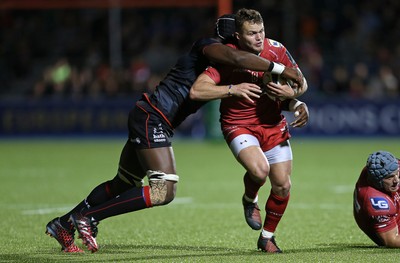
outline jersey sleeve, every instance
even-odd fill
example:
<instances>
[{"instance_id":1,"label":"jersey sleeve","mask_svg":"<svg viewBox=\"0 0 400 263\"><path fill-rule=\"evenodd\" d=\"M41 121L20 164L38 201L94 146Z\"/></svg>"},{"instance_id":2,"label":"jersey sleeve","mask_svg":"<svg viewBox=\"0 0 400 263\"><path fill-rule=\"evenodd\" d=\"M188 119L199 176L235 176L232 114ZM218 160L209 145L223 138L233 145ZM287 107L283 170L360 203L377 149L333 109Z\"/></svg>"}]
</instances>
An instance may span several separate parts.
<instances>
[{"instance_id":1,"label":"jersey sleeve","mask_svg":"<svg viewBox=\"0 0 400 263\"><path fill-rule=\"evenodd\" d=\"M397 227L396 214L396 208L392 200L391 200L386 196L377 192L372 192L367 195L367 198L364 199L364 206L366 211L370 218L373 227L376 232L385 232Z\"/></svg>"},{"instance_id":2,"label":"jersey sleeve","mask_svg":"<svg viewBox=\"0 0 400 263\"><path fill-rule=\"evenodd\" d=\"M198 40L194 43L193 48L202 53L203 55L204 53L204 48L208 46L213 44L220 43L217 39L211 38L202 38Z\"/></svg>"},{"instance_id":3,"label":"jersey sleeve","mask_svg":"<svg viewBox=\"0 0 400 263\"><path fill-rule=\"evenodd\" d=\"M272 61L280 63L287 67L295 68L299 68L296 62L290 53L284 45L278 41L271 39L266 39L272 51L275 53L276 59Z\"/></svg>"},{"instance_id":4,"label":"jersey sleeve","mask_svg":"<svg viewBox=\"0 0 400 263\"><path fill-rule=\"evenodd\" d=\"M211 66L207 67L203 73L204 73L208 76L217 84L219 84L221 80L221 76L218 70L215 68Z\"/></svg>"}]
</instances>

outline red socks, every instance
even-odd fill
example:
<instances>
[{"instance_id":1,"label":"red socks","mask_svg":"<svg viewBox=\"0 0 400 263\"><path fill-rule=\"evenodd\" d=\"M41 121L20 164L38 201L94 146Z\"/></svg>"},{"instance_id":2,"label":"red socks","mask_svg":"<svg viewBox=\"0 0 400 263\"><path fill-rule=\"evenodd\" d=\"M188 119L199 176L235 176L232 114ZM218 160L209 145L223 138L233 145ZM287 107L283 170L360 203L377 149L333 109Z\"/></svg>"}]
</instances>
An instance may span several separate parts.
<instances>
[{"instance_id":1,"label":"red socks","mask_svg":"<svg viewBox=\"0 0 400 263\"><path fill-rule=\"evenodd\" d=\"M285 211L289 200L290 194L288 194L288 196L284 198L276 195L272 193L272 190L265 206L266 214L266 216L263 228L268 231L271 232L275 232L275 230Z\"/></svg>"}]
</instances>

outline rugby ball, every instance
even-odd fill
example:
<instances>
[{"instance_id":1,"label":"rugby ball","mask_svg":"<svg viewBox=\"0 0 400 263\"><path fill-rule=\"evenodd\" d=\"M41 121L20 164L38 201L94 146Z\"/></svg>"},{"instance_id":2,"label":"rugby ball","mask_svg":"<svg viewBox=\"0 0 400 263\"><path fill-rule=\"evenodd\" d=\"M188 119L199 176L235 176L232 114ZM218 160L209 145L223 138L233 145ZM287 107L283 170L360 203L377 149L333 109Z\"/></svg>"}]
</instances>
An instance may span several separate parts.
<instances>
[{"instance_id":1,"label":"rugby ball","mask_svg":"<svg viewBox=\"0 0 400 263\"><path fill-rule=\"evenodd\" d=\"M275 97L267 92L267 85L270 81L271 82L282 85L289 85L293 90L294 88L293 81L287 79L277 74L273 74L269 72L264 72L262 80L263 84L263 94L265 94L269 96L272 100L274 100L278 99L282 101L286 99L285 98L279 97Z\"/></svg>"}]
</instances>

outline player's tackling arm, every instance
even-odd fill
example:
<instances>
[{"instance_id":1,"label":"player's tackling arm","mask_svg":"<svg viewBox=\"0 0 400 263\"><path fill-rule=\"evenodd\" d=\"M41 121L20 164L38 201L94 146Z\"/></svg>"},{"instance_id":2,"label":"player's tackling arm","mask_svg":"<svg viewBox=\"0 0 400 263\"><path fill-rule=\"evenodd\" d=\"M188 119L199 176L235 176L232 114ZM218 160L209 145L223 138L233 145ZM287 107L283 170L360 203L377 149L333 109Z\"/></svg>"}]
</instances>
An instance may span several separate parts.
<instances>
[{"instance_id":1,"label":"player's tackling arm","mask_svg":"<svg viewBox=\"0 0 400 263\"><path fill-rule=\"evenodd\" d=\"M203 52L208 59L214 62L224 64L230 65L255 71L271 72L277 74L282 74L286 78L291 80L298 84L301 88L303 85L303 76L299 70L293 68L289 68L270 61L252 53L235 49L220 43L215 43L204 48Z\"/></svg>"},{"instance_id":2,"label":"player's tackling arm","mask_svg":"<svg viewBox=\"0 0 400 263\"><path fill-rule=\"evenodd\" d=\"M293 89L294 91L294 96L291 98L297 98L302 95L307 91L308 87L307 81L306 80L302 74L302 85L298 85L297 82L294 84L296 86L297 84L297 88ZM299 69L298 72L300 72Z\"/></svg>"},{"instance_id":3,"label":"player's tackling arm","mask_svg":"<svg viewBox=\"0 0 400 263\"><path fill-rule=\"evenodd\" d=\"M262 91L261 91L260 87L253 83L244 83L233 85L217 85L213 79L206 74L202 73L198 77L190 90L190 99L195 100L206 101L210 100L226 98L231 96L235 96L247 99L253 101L251 98L259 98Z\"/></svg>"},{"instance_id":4,"label":"player's tackling arm","mask_svg":"<svg viewBox=\"0 0 400 263\"><path fill-rule=\"evenodd\" d=\"M308 88L306 80L300 70L296 68L292 68L286 67L285 68L281 74L281 75L287 79L292 80L297 86L298 84L298 88L297 90L302 94L295 96L297 97L303 94L307 89Z\"/></svg>"},{"instance_id":5,"label":"player's tackling arm","mask_svg":"<svg viewBox=\"0 0 400 263\"><path fill-rule=\"evenodd\" d=\"M400 248L400 237L398 233L397 226L392 229L388 231L381 233L377 233L377 234L381 239L385 246L391 248Z\"/></svg>"}]
</instances>

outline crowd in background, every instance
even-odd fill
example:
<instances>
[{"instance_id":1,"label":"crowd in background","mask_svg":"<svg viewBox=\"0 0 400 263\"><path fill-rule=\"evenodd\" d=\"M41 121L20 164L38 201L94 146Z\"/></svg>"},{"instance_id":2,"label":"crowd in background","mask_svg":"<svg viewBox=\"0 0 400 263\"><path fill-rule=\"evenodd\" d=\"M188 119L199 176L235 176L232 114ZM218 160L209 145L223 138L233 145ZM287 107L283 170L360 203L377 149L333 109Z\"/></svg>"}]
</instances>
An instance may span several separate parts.
<instances>
[{"instance_id":1,"label":"crowd in background","mask_svg":"<svg viewBox=\"0 0 400 263\"><path fill-rule=\"evenodd\" d=\"M197 38L212 35L216 13L215 8L201 8L123 9L113 14L109 9L25 10L0 10L0 98L18 97L35 98L93 98L138 96L145 91L151 91L173 65L178 56L186 52ZM240 7L255 8L263 14L266 31L266 36L282 42L286 45L301 68L309 83L308 96L312 98L341 97L374 99L399 97L400 90L400 21L398 17L400 2L395 0L348 1L340 0L270 1L239 1L233 1L235 10ZM120 37L119 41L112 43L114 37Z\"/></svg>"}]
</instances>

